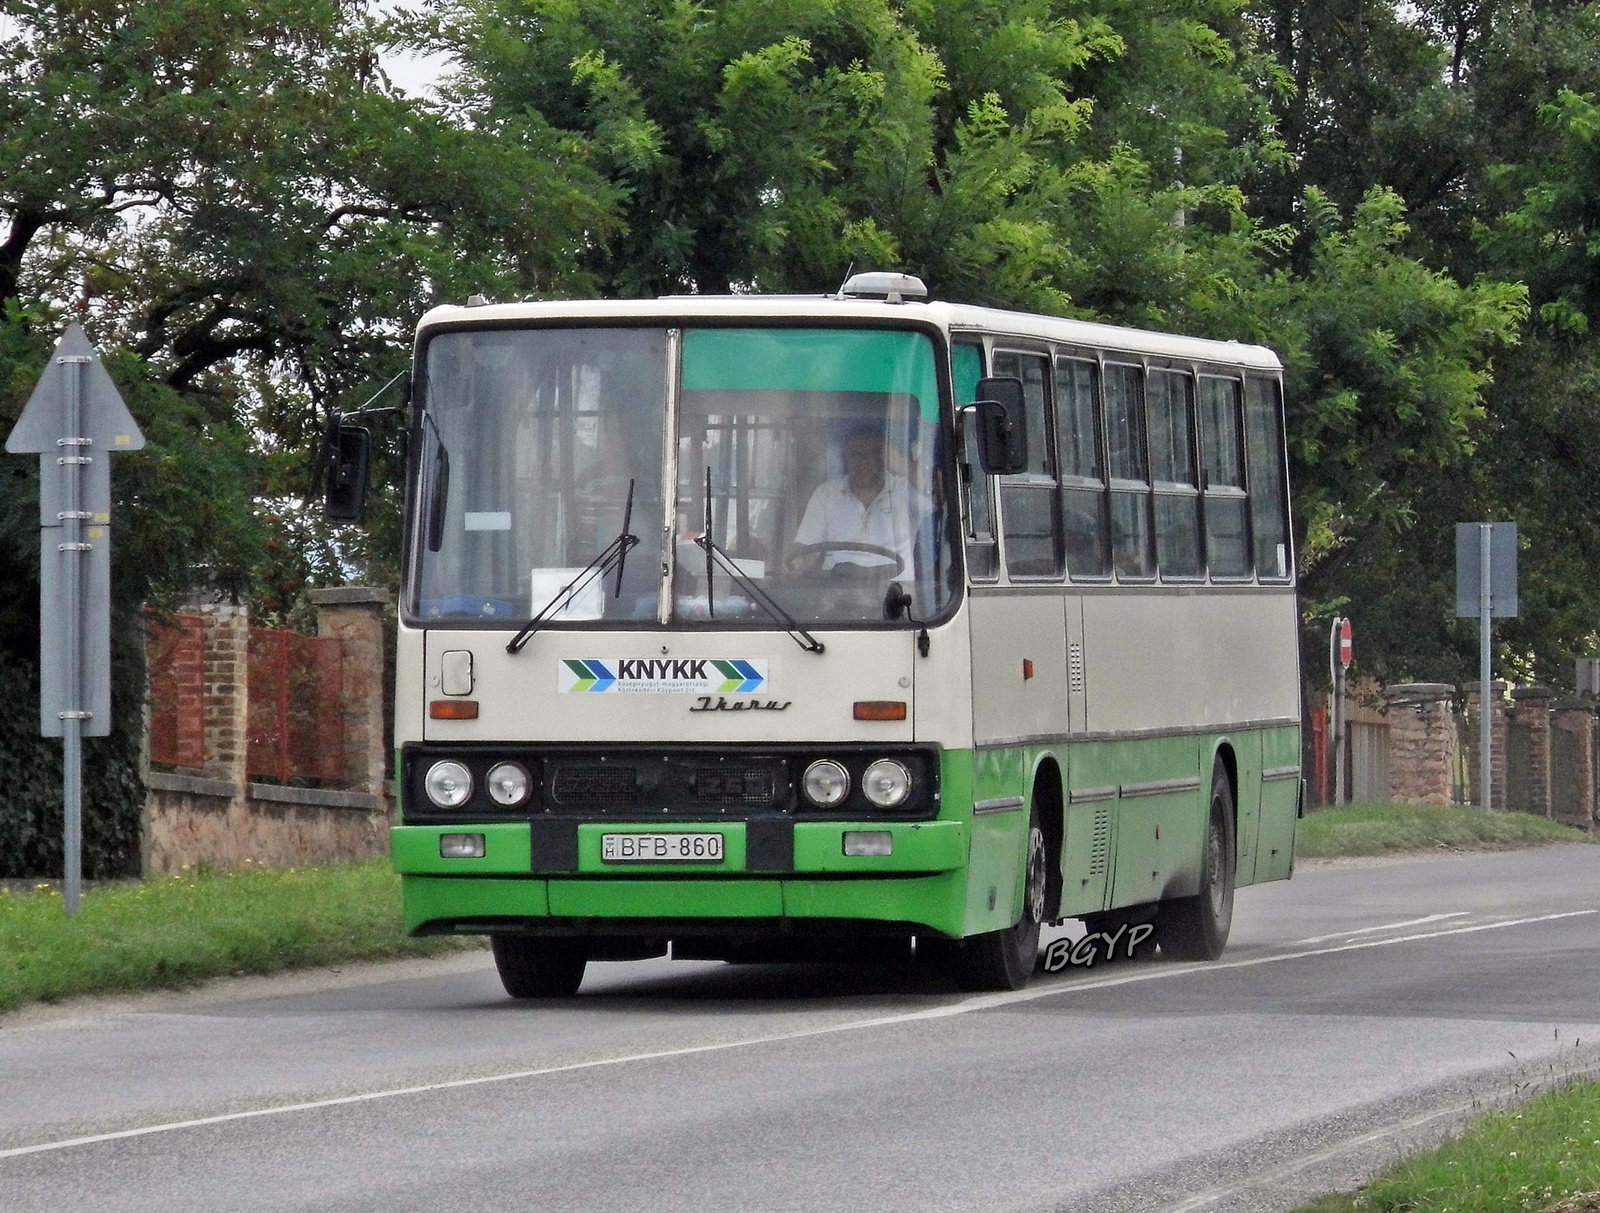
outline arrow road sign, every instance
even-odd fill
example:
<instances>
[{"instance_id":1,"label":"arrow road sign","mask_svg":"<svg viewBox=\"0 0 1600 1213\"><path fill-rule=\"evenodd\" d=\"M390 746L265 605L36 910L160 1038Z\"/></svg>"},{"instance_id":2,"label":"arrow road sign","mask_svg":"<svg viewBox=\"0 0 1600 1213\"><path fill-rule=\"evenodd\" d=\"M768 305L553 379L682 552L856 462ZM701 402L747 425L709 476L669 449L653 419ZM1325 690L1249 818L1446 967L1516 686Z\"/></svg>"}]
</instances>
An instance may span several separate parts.
<instances>
[{"instance_id":1,"label":"arrow road sign","mask_svg":"<svg viewBox=\"0 0 1600 1213\"><path fill-rule=\"evenodd\" d=\"M122 451L142 449L144 438L80 325L73 323L64 333L35 389L6 442L6 451L13 453L45 452L59 454L59 444L64 437L87 437L94 448L103 451ZM78 380L79 402L78 435L69 435L65 427L68 420L67 386L71 379Z\"/></svg>"},{"instance_id":2,"label":"arrow road sign","mask_svg":"<svg viewBox=\"0 0 1600 1213\"><path fill-rule=\"evenodd\" d=\"M63 738L65 908L76 915L80 904L82 737L107 735L110 730L110 453L142 449L144 438L79 324L69 325L6 443L7 452L40 455L41 561L41 734Z\"/></svg>"}]
</instances>

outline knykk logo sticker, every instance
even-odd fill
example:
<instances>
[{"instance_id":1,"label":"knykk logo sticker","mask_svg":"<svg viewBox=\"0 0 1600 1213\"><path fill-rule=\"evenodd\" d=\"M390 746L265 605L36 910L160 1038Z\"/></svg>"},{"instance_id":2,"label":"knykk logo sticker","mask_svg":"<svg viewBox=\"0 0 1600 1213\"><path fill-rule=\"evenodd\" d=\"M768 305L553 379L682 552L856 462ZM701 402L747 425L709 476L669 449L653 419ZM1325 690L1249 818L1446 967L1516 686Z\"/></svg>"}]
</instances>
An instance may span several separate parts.
<instances>
[{"instance_id":1,"label":"knykk logo sticker","mask_svg":"<svg viewBox=\"0 0 1600 1213\"><path fill-rule=\"evenodd\" d=\"M558 690L563 693L602 693L745 694L769 687L768 662L764 660L691 658L586 658L562 660L558 666Z\"/></svg>"}]
</instances>

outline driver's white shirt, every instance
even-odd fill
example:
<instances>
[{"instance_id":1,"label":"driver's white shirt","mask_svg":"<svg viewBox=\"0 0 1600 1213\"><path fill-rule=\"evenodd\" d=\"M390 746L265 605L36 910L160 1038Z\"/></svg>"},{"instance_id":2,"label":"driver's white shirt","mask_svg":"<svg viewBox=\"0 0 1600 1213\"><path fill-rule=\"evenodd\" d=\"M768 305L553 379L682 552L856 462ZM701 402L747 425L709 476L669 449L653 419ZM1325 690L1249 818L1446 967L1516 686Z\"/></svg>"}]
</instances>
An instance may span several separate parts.
<instances>
[{"instance_id":1,"label":"driver's white shirt","mask_svg":"<svg viewBox=\"0 0 1600 1213\"><path fill-rule=\"evenodd\" d=\"M796 545L857 542L894 551L901 557L904 575L911 575L916 534L922 522L931 512L931 501L913 490L905 476L888 473L884 485L870 505L864 505L849 487L848 476L826 481L813 492L794 538ZM828 570L841 563L869 566L887 565L889 561L880 555L843 549L825 554L822 568Z\"/></svg>"}]
</instances>

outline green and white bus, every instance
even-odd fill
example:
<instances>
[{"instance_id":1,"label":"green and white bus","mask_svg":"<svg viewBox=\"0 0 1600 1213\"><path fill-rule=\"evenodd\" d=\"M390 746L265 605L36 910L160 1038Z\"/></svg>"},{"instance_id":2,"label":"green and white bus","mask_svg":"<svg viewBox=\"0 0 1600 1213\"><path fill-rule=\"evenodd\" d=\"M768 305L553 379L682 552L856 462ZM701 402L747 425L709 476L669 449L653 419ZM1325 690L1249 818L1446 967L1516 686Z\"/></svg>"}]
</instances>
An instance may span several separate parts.
<instances>
[{"instance_id":1,"label":"green and white bus","mask_svg":"<svg viewBox=\"0 0 1600 1213\"><path fill-rule=\"evenodd\" d=\"M1215 958L1227 942L1235 887L1290 876L1301 783L1296 611L1278 358L1268 349L931 301L914 277L859 274L836 295L468 305L431 310L416 333L405 584L400 611L395 722L400 818L391 835L408 932L489 934L505 988L519 998L575 993L589 959L782 957L887 945L939 956L967 988L1019 988L1035 971L1042 925L1080 917L1097 929L1148 921L1168 954Z\"/></svg>"}]
</instances>

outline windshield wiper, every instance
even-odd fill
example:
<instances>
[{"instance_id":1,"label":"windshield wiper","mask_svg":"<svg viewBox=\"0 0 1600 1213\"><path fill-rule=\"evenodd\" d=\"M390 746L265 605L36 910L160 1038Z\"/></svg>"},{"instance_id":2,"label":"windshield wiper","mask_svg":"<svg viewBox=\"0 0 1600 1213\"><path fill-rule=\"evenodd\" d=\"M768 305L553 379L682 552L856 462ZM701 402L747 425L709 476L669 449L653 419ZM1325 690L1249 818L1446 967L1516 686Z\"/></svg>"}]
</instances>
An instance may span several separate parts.
<instances>
[{"instance_id":1,"label":"windshield wiper","mask_svg":"<svg viewBox=\"0 0 1600 1213\"><path fill-rule=\"evenodd\" d=\"M630 479L621 532L566 585L561 588L523 627L506 646L507 653L517 654L532 636L558 612L577 598L578 594L597 578L603 578L615 564L617 575L614 597L620 598L623 573L628 552L641 541L630 532L635 482Z\"/></svg>"},{"instance_id":2,"label":"windshield wiper","mask_svg":"<svg viewBox=\"0 0 1600 1213\"><path fill-rule=\"evenodd\" d=\"M713 618L712 579L715 561L720 562L732 580L742 589L806 651L818 654L825 652L825 646L803 627L737 566L736 562L714 541L712 527L711 471L708 465L706 472L705 517L702 536L692 541L706 553L708 615Z\"/></svg>"}]
</instances>

